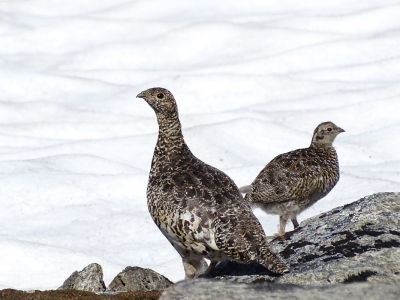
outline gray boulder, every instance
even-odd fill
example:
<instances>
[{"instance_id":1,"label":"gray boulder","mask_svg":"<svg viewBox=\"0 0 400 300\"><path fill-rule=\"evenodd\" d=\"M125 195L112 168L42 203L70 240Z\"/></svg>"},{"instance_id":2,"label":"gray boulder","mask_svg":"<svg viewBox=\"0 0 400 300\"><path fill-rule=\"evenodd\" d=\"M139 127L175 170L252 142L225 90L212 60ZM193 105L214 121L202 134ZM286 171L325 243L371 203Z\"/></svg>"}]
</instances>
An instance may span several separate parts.
<instances>
[{"instance_id":1,"label":"gray boulder","mask_svg":"<svg viewBox=\"0 0 400 300\"><path fill-rule=\"evenodd\" d=\"M282 276L271 273L261 265L255 264L246 265L228 261L218 264L211 275L216 279L197 279L180 282L164 291L159 300L173 300L242 299L319 299L323 300L350 299L400 299L400 193L379 193L361 199L357 201L306 220L294 231L286 233L285 240L277 238L271 241L270 247L290 264L291 268L290 272Z\"/></svg>"},{"instance_id":2,"label":"gray boulder","mask_svg":"<svg viewBox=\"0 0 400 300\"><path fill-rule=\"evenodd\" d=\"M105 291L106 288L103 279L103 274L102 267L98 264L92 263L79 272L77 271L73 272L70 277L65 280L62 286L59 287L58 290L79 290L99 293Z\"/></svg>"},{"instance_id":3,"label":"gray boulder","mask_svg":"<svg viewBox=\"0 0 400 300\"><path fill-rule=\"evenodd\" d=\"M232 262L225 262L218 264L212 275L225 280L239 282L266 282L304 284L326 284L360 282L364 281L373 282L400 282L400 193L380 193L366 197L354 202L303 221L298 229L287 233L284 240L277 238L270 242L270 246L273 251L280 254L291 267L290 272L282 276L277 276L258 264L245 265Z\"/></svg>"},{"instance_id":4,"label":"gray boulder","mask_svg":"<svg viewBox=\"0 0 400 300\"><path fill-rule=\"evenodd\" d=\"M271 283L255 284L245 284L228 282L223 280L209 279L195 279L191 280L182 281L169 288L163 292L159 300L237 300L241 299L252 300L268 299L281 300L291 299L292 300L307 300L311 299L328 300L337 300L350 299L355 300L359 299L368 300L380 299L391 300L396 300L400 299L400 285L390 284L363 283L345 284L337 284L325 286L303 286L287 284L275 284Z\"/></svg>"},{"instance_id":5,"label":"gray boulder","mask_svg":"<svg viewBox=\"0 0 400 300\"><path fill-rule=\"evenodd\" d=\"M138 267L127 267L115 277L108 287L107 291L119 292L134 291L141 291L164 290L168 287L173 284L169 279L150 269L146 269Z\"/></svg>"}]
</instances>

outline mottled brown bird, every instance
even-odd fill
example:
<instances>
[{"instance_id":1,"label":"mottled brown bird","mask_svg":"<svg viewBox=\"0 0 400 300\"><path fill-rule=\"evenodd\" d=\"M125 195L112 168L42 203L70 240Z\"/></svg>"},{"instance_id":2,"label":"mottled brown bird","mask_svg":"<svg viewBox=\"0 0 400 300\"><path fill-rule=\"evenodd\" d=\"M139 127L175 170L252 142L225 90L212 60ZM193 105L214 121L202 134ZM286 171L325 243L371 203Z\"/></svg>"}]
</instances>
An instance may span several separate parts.
<instances>
[{"instance_id":1,"label":"mottled brown bird","mask_svg":"<svg viewBox=\"0 0 400 300\"><path fill-rule=\"evenodd\" d=\"M325 122L318 125L314 132L312 139L311 144L308 148L299 149L279 155L269 162L259 174L251 185L239 188L242 193L246 193L245 200L250 203L252 207L258 207L268 214L276 214L280 216L279 236L285 235L285 228L287 220L291 220L296 229L299 225L297 219L297 215L311 206L330 192L339 180L339 166L337 154L332 144L337 135L345 131L331 122Z\"/></svg>"},{"instance_id":2,"label":"mottled brown bird","mask_svg":"<svg viewBox=\"0 0 400 300\"><path fill-rule=\"evenodd\" d=\"M288 267L273 253L268 248L265 234L259 222L253 213L248 203L244 201L235 183L223 172L206 164L194 156L185 143L181 129L176 102L173 96L168 90L161 88L152 88L138 94L137 97L142 98L152 107L156 114L159 127L159 134L152 161L147 190L148 208L151 216L158 227L182 258L186 278L192 278L202 273L207 266L204 257L211 261L203 276L209 276L210 272L219 260L232 260L242 262L258 262L270 270L277 273L284 273L288 271Z\"/></svg>"}]
</instances>

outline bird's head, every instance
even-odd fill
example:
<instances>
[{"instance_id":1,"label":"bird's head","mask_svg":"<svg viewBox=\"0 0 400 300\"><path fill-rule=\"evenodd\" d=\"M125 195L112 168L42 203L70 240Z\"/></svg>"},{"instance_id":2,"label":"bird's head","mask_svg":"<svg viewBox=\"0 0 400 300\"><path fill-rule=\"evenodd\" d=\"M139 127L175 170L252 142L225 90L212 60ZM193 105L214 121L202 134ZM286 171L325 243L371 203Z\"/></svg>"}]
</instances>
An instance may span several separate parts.
<instances>
[{"instance_id":1,"label":"bird's head","mask_svg":"<svg viewBox=\"0 0 400 300\"><path fill-rule=\"evenodd\" d=\"M153 109L157 115L161 114L167 116L177 113L177 106L174 97L171 92L166 89L158 87L154 87L156 88L151 88L141 92L135 97L139 98L143 98Z\"/></svg>"},{"instance_id":2,"label":"bird's head","mask_svg":"<svg viewBox=\"0 0 400 300\"><path fill-rule=\"evenodd\" d=\"M333 142L337 135L346 131L341 128L337 126L332 122L328 121L329 122L324 122L318 125L314 131L314 132L312 140L312 144L321 145L332 145Z\"/></svg>"}]
</instances>

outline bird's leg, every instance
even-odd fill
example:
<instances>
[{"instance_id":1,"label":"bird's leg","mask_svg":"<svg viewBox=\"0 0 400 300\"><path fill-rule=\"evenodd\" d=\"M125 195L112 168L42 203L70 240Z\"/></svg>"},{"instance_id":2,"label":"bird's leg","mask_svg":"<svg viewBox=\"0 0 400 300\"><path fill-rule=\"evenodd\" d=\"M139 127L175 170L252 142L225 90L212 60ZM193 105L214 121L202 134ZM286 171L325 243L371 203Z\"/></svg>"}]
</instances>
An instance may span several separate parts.
<instances>
[{"instance_id":1,"label":"bird's leg","mask_svg":"<svg viewBox=\"0 0 400 300\"><path fill-rule=\"evenodd\" d=\"M297 228L299 227L299 224L297 220L296 215L295 217L291 219L292 222L295 230Z\"/></svg>"},{"instance_id":2,"label":"bird's leg","mask_svg":"<svg viewBox=\"0 0 400 300\"><path fill-rule=\"evenodd\" d=\"M212 270L216 265L219 262L217 261L211 261L210 264L205 272L204 271L203 277L205 278L209 278L210 276L210 274Z\"/></svg>"},{"instance_id":3,"label":"bird's leg","mask_svg":"<svg viewBox=\"0 0 400 300\"><path fill-rule=\"evenodd\" d=\"M288 220L282 217L284 216L280 216L280 222L279 233L278 231L279 236L283 237L285 233L285 228L287 221Z\"/></svg>"},{"instance_id":4,"label":"bird's leg","mask_svg":"<svg viewBox=\"0 0 400 300\"><path fill-rule=\"evenodd\" d=\"M208 266L205 260L204 259L198 260L193 260L182 258L185 274L185 279L192 279L197 276L203 273L204 271Z\"/></svg>"},{"instance_id":5,"label":"bird's leg","mask_svg":"<svg viewBox=\"0 0 400 300\"><path fill-rule=\"evenodd\" d=\"M185 273L185 279L193 279L196 273L196 270L194 266L182 259Z\"/></svg>"}]
</instances>

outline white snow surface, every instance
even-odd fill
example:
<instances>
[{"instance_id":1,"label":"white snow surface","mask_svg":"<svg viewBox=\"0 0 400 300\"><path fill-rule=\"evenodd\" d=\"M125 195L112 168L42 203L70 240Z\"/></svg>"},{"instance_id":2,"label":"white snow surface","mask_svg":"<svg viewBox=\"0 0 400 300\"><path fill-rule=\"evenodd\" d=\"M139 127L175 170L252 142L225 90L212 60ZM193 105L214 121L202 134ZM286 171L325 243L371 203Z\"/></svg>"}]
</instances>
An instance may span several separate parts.
<instances>
[{"instance_id":1,"label":"white snow surface","mask_svg":"<svg viewBox=\"0 0 400 300\"><path fill-rule=\"evenodd\" d=\"M137 94L145 89L158 86L169 89L177 100L185 139L194 154L205 162L224 171L240 186L250 184L265 164L278 154L308 146L314 129L321 122L330 120L347 131L335 140L341 168L341 179L331 193L299 217L299 221L373 193L400 190L400 1L380 0L239 1L91 0L22 0L0 1L0 288L35 289L55 289L74 271L94 262L102 264L106 286L126 265L150 268L175 281L184 279L184 271L179 256L151 220L147 210L146 185L158 129L154 112ZM255 210L268 236L277 232L279 216L270 216Z\"/></svg>"}]
</instances>

